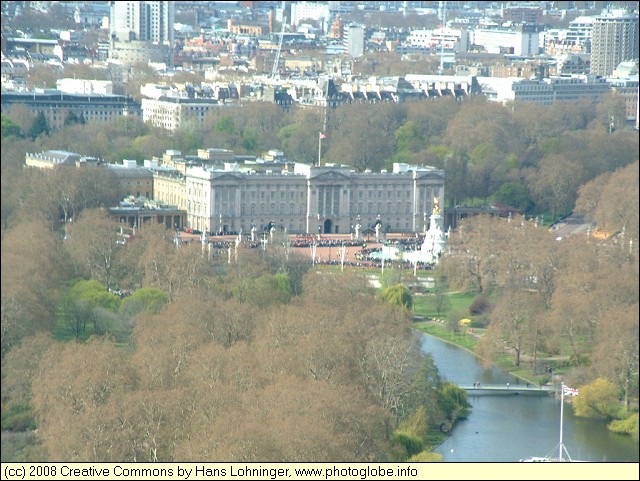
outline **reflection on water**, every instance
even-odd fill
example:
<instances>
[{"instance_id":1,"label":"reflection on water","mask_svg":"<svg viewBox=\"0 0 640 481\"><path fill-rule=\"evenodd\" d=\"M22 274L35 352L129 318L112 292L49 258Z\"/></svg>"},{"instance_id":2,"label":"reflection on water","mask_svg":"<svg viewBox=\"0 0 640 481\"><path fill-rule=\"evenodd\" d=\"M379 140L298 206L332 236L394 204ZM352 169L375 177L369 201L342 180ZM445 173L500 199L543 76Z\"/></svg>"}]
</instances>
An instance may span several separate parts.
<instances>
[{"instance_id":1,"label":"reflection on water","mask_svg":"<svg viewBox=\"0 0 640 481\"><path fill-rule=\"evenodd\" d=\"M494 396L473 396L469 398L472 407L469 417L456 425L452 435L434 451L443 455L443 460L447 462L514 462L530 456L543 456L557 454L560 424L560 401L553 396L498 395ZM629 437L607 431L605 422L574 417L571 407L565 404L563 441L573 459L615 462L620 461L639 462L638 444ZM443 378L458 384L472 384L477 381L483 384L506 384L517 385L520 381L507 373L495 368L485 369L471 353L446 343L432 336L422 334L423 351L431 353Z\"/></svg>"}]
</instances>

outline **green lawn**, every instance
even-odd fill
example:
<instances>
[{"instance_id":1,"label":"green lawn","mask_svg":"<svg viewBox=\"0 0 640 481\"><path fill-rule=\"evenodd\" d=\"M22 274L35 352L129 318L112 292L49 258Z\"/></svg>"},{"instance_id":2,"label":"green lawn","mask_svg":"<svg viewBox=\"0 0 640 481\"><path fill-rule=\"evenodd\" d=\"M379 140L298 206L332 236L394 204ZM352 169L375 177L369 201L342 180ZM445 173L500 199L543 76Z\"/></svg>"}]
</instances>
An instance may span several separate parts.
<instances>
[{"instance_id":1,"label":"green lawn","mask_svg":"<svg viewBox=\"0 0 640 481\"><path fill-rule=\"evenodd\" d=\"M462 331L459 333L455 333L446 328L444 325L437 324L430 322L421 322L415 323L415 327L421 331L427 333L468 350L473 352L478 341L476 338Z\"/></svg>"},{"instance_id":2,"label":"green lawn","mask_svg":"<svg viewBox=\"0 0 640 481\"><path fill-rule=\"evenodd\" d=\"M417 316L433 318L445 319L450 311L463 312L468 316L468 309L477 294L470 292L462 293L454 292L454 293L445 293L447 301L443 305L439 316L436 307L436 294L429 294L414 296L414 311Z\"/></svg>"}]
</instances>

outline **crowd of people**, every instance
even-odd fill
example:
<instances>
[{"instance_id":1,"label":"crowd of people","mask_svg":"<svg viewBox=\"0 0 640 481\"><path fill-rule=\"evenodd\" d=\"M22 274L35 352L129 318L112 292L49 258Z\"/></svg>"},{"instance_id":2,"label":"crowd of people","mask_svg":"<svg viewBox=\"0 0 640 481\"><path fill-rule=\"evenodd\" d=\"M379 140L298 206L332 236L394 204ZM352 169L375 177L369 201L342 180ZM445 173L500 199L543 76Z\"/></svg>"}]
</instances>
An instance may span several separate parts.
<instances>
[{"instance_id":1,"label":"crowd of people","mask_svg":"<svg viewBox=\"0 0 640 481\"><path fill-rule=\"evenodd\" d=\"M365 238L356 239L352 237L339 238L332 235L310 234L293 235L288 237L288 248L292 249L319 248L329 248L329 252L319 253L314 259L315 263L326 265L342 265L352 267L367 267L380 268L383 261L373 254L381 252L380 243L369 244ZM270 243L282 241L274 239L272 235L263 232L258 235L245 234L232 237L212 236L206 236L206 244L211 246L212 256L217 257L228 254L229 250L238 247L253 249L267 249ZM419 236L395 238L384 243L400 247L406 251L419 249L421 241ZM185 238L178 234L177 239L180 244L190 244L194 242L202 242L202 238L192 237ZM400 267L407 269L414 269L413 263L402 261ZM423 270L433 268L428 264L418 263L417 268ZM344 245L344 257L341 249ZM399 263L395 259L394 264ZM308 255L312 255L310 250Z\"/></svg>"}]
</instances>

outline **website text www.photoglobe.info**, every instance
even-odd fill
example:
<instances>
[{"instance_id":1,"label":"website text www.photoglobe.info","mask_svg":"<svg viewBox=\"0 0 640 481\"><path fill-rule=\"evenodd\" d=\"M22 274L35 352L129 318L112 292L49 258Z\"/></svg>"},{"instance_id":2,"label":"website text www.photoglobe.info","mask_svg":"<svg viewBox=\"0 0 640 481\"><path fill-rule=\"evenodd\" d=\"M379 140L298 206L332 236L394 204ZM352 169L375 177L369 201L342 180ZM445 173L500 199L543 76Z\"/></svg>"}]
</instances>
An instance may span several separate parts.
<instances>
[{"instance_id":1,"label":"website text www.photoglobe.info","mask_svg":"<svg viewBox=\"0 0 640 481\"><path fill-rule=\"evenodd\" d=\"M213 468L205 466L197 466L193 468L178 468L178 475L188 477L193 469L194 476L224 476L250 478L265 478L272 479L289 478L293 474L297 477L311 477L316 478L321 477L326 479L338 477L356 477L360 479L383 479L389 477L416 477L418 473L417 469L406 466L398 466L397 469L378 466L370 466L357 468L333 466L325 468L294 468L292 473L289 468L276 468L259 466L255 467L247 466L238 467L231 465L227 474L227 468Z\"/></svg>"}]
</instances>

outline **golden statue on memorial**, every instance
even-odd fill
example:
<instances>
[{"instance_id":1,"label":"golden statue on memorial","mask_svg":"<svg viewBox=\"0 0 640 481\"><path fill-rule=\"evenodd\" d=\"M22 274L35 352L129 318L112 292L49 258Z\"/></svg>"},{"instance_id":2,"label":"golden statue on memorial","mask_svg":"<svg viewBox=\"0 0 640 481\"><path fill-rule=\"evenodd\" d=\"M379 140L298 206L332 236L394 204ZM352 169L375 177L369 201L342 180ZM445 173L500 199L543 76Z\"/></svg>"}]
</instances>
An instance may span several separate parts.
<instances>
[{"instance_id":1,"label":"golden statue on memorial","mask_svg":"<svg viewBox=\"0 0 640 481\"><path fill-rule=\"evenodd\" d=\"M439 199L438 197L434 197L433 200L433 208L432 215L440 215L441 213L440 205L439 204Z\"/></svg>"}]
</instances>

